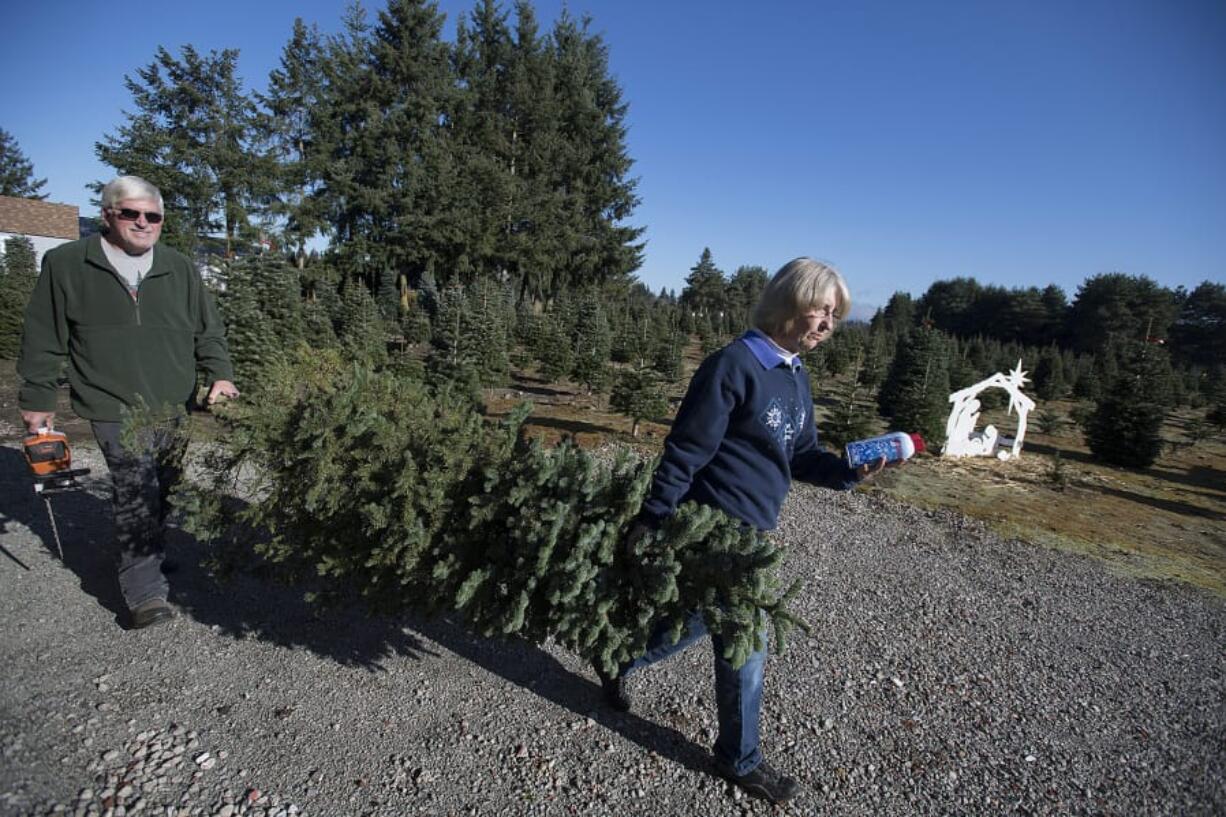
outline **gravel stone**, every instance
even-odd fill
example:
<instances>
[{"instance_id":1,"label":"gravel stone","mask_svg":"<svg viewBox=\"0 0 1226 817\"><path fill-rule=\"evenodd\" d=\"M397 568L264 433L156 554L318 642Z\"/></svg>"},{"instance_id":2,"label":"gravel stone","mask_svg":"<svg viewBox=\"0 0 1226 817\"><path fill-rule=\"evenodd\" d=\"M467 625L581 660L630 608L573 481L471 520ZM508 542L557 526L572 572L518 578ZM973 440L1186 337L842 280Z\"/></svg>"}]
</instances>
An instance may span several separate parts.
<instances>
[{"instance_id":1,"label":"gravel stone","mask_svg":"<svg viewBox=\"0 0 1226 817\"><path fill-rule=\"evenodd\" d=\"M605 709L592 669L555 645L482 640L447 619L375 618L357 607L320 611L262 575L242 574L223 584L202 567L213 555L181 531L172 530L168 549L181 566L170 578L178 619L148 631L125 631L110 555L110 513L104 463L87 441L73 439L77 464L94 469L84 492L52 498L68 564L55 557L43 502L33 496L13 438L0 445L0 496L4 497L0 544L30 570L0 554L0 662L0 815L226 817L342 815L763 815L1219 815L1226 811L1226 600L1194 588L1113 574L1100 563L995 535L975 519L905 506L874 493L838 493L797 485L785 507L776 540L788 550L782 573L804 582L793 609L813 626L812 638L798 634L768 662L761 744L773 765L802 782L803 792L782 810L744 796L709 771L715 725L709 644L633 676L635 711L623 715Z\"/></svg>"}]
</instances>

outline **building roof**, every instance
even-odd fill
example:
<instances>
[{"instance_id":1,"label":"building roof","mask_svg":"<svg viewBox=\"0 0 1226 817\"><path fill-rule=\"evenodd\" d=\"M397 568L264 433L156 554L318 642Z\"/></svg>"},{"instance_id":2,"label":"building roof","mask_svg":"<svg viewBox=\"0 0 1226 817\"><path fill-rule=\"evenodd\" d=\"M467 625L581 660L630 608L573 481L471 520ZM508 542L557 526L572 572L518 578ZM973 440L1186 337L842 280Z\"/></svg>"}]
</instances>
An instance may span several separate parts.
<instances>
[{"instance_id":1,"label":"building roof","mask_svg":"<svg viewBox=\"0 0 1226 817\"><path fill-rule=\"evenodd\" d=\"M51 203L33 199L0 196L0 232L32 236L41 236L74 240L80 237L80 230L78 222L78 207L72 205Z\"/></svg>"}]
</instances>

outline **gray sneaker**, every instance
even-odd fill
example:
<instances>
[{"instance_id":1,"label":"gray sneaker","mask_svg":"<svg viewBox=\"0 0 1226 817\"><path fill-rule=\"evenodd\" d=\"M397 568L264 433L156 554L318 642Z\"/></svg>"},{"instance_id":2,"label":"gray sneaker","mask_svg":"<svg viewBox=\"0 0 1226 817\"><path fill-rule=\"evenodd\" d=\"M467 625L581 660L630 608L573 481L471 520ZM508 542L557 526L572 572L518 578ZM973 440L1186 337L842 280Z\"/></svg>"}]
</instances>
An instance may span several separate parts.
<instances>
[{"instance_id":1,"label":"gray sneaker","mask_svg":"<svg viewBox=\"0 0 1226 817\"><path fill-rule=\"evenodd\" d=\"M738 776L729 767L717 761L714 766L718 774L750 795L778 804L788 801L800 791L800 784L795 780L780 773L763 760L758 766L746 774Z\"/></svg>"}]
</instances>

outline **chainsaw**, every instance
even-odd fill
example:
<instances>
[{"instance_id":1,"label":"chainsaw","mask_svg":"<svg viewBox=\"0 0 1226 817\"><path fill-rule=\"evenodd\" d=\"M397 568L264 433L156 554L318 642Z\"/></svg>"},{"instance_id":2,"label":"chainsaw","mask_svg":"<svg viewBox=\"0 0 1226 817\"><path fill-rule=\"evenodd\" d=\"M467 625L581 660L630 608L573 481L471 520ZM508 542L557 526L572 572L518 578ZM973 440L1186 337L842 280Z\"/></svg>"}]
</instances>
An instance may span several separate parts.
<instances>
[{"instance_id":1,"label":"chainsaw","mask_svg":"<svg viewBox=\"0 0 1226 817\"><path fill-rule=\"evenodd\" d=\"M43 498L61 561L63 560L63 551L50 500L53 495L79 490L83 487L76 479L91 472L88 468L72 469L71 464L71 451L65 434L45 426L26 436L24 442L24 453L33 475L35 493Z\"/></svg>"}]
</instances>

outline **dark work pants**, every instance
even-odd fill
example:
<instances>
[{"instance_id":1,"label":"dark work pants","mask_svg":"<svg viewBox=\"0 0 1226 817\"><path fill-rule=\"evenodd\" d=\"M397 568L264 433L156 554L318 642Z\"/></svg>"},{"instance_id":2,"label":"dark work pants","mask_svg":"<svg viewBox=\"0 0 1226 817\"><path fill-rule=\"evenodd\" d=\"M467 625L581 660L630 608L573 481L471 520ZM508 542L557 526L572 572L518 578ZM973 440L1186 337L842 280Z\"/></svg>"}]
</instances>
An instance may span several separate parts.
<instances>
[{"instance_id":1,"label":"dark work pants","mask_svg":"<svg viewBox=\"0 0 1226 817\"><path fill-rule=\"evenodd\" d=\"M185 444L176 420L140 431L136 451L127 450L120 441L121 423L93 421L91 426L111 473L115 538L118 555L118 582L129 609L153 598L167 598L168 584L161 570L165 549L164 525L168 509L168 495L179 477Z\"/></svg>"}]
</instances>

